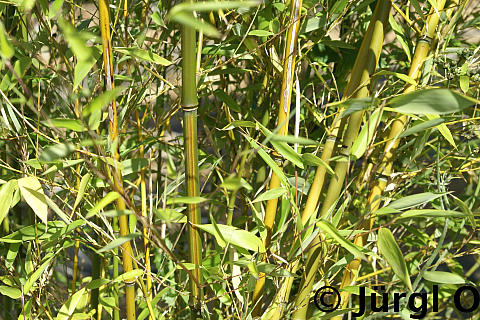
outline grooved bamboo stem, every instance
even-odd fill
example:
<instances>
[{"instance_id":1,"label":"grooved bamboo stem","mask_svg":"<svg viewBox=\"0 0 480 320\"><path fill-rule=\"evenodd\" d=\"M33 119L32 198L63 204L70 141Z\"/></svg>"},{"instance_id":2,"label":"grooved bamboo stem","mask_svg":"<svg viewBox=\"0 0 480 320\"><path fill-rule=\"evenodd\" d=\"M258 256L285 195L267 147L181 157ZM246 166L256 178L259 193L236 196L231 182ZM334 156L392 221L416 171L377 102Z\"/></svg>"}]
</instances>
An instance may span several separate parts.
<instances>
[{"instance_id":1,"label":"grooved bamboo stem","mask_svg":"<svg viewBox=\"0 0 480 320\"><path fill-rule=\"evenodd\" d=\"M344 96L351 98L361 98L369 95L368 85L370 81L370 77L374 72L379 59L383 44L385 28L389 15L391 4L390 0L379 0L377 4L372 16L370 23L355 62L350 80L347 85ZM331 179L325 200L320 211L320 217L324 217L328 212L330 208L336 201L341 190L348 168L348 162L350 149L358 133L363 115L363 111L358 111L349 116L346 132L344 136L342 148L339 153L345 158L344 161L338 162L335 167L335 176ZM308 307L309 296L312 290L315 274L320 266L320 256L325 250L316 249L307 259L307 273L306 277L302 279L301 288L295 300L295 311L292 317L294 320L306 319ZM346 122L344 117L338 126L339 130L334 122L333 126L336 133L341 133L339 129L343 126L341 122ZM313 241L320 243L321 234ZM302 219L309 220L302 216Z\"/></svg>"},{"instance_id":2,"label":"grooved bamboo stem","mask_svg":"<svg viewBox=\"0 0 480 320\"><path fill-rule=\"evenodd\" d=\"M392 171L395 150L398 146L400 140L398 137L403 130L404 126L408 119L407 115L402 115L393 121L388 138L389 142L385 145L384 154L379 167L377 171L378 177L367 199L370 212L378 211L381 201L381 196L387 184L387 177L389 177ZM421 75L421 70L425 60L430 50L430 41L435 35L435 30L439 21L439 17L432 8L423 32L424 37L418 41L408 75L417 82ZM352 285L355 283L361 263L360 259L355 259L349 263L345 269L341 284L341 288ZM366 235L357 235L354 240L354 243L360 246L364 246L366 242ZM350 295L347 291L342 291L341 296L341 304L344 308L348 301ZM372 218L363 223L363 227L370 230L375 220ZM437 2L437 8L439 11L443 10L446 0L441 0ZM413 91L417 88L410 84L405 88L404 93L408 93Z\"/></svg>"},{"instance_id":3,"label":"grooved bamboo stem","mask_svg":"<svg viewBox=\"0 0 480 320\"><path fill-rule=\"evenodd\" d=\"M106 89L111 91L114 87L114 79L113 64L111 44L109 11L108 0L99 0L100 26L102 41ZM109 134L111 142L117 145L113 152L113 156L116 161L121 160L118 151L118 140L117 109L115 99L108 107ZM135 278L129 278L124 281L125 285L126 305L126 314L127 320L135 320ZM130 241L127 241L121 245L123 266L124 272L127 273L133 270L132 260L133 254ZM115 166L113 174L113 181L115 189L123 192L123 183L121 169ZM129 234L127 215L123 215L118 218L121 236L125 236ZM121 211L127 209L123 197L119 197L116 202L117 210Z\"/></svg>"},{"instance_id":4,"label":"grooved bamboo stem","mask_svg":"<svg viewBox=\"0 0 480 320\"><path fill-rule=\"evenodd\" d=\"M288 124L292 94L293 82L295 69L297 48L298 35L300 26L300 13L302 6L302 0L291 0L291 12L285 45L284 59L283 64L283 75L277 124L280 128L277 135L288 135ZM264 222L267 234L264 240L264 245L267 250L270 245L277 208L278 197L267 201L265 213ZM265 273L260 273L258 281L256 283L252 297L252 304L254 308L252 312L253 317L259 315L262 305L260 299L263 294L266 278ZM280 187L281 183L279 178L276 174L272 172L271 178L269 186L269 190Z\"/></svg>"},{"instance_id":5,"label":"grooved bamboo stem","mask_svg":"<svg viewBox=\"0 0 480 320\"><path fill-rule=\"evenodd\" d=\"M184 113L183 125L184 129L184 148L185 168L186 190L188 197L196 197L200 194L199 185L197 131L197 109L198 105L196 81L196 31L191 27L184 25L182 27L182 92L181 101ZM199 229L195 226L201 223L200 209L198 204L187 204L187 212L189 239L189 250L191 263L195 265L195 269L191 271L194 279L190 279L191 294L190 299L191 319L200 319L200 309L202 304L203 292L201 285L202 279L200 267L202 263L202 249ZM190 0L183 1L189 3L194 2Z\"/></svg>"}]
</instances>

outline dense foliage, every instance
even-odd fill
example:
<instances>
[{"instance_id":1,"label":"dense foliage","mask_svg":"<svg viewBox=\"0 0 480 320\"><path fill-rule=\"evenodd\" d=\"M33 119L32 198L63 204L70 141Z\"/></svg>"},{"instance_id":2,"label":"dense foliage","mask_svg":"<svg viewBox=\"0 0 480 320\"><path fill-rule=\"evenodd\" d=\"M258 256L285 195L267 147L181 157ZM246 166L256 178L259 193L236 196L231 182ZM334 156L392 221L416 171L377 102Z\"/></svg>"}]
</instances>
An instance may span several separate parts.
<instances>
[{"instance_id":1,"label":"dense foliage","mask_svg":"<svg viewBox=\"0 0 480 320\"><path fill-rule=\"evenodd\" d=\"M438 284L439 310L433 313L430 295L427 319L471 317L455 308L452 297L459 285L480 283L477 225L480 196L478 107L480 52L480 7L477 1L459 0L360 0L304 0L252 2L230 1L179 4L175 1L112 1L107 8L107 27L101 33L101 3L84 1L9 0L0 2L0 224L0 319L118 319L126 317L126 288L134 287L136 319L185 319L192 316L207 319L321 319L327 315L313 304L316 289L328 284L342 290L342 313L347 318L349 298L352 308L357 308L359 288L383 285L386 292L429 292ZM182 111L182 37L181 26L196 29L197 135L191 142L198 145L199 195L191 196L186 186L185 138L188 133ZM189 227L200 232L201 267L193 264ZM192 225L187 211L199 207L202 224ZM199 313L193 311L196 286L203 288ZM385 21L373 36L368 37L370 21ZM405 302L398 313L389 309L393 318L409 317ZM388 16L374 20L374 9L383 5ZM319 167L325 176L319 188L312 186ZM414 60L421 42L428 43L421 61ZM307 198L317 193L311 212L305 209ZM293 63L288 64L288 42L293 43ZM379 315L367 308L365 318ZM351 269L353 282L345 284ZM327 145L334 152L326 158ZM399 144L386 150L392 141Z\"/></svg>"}]
</instances>

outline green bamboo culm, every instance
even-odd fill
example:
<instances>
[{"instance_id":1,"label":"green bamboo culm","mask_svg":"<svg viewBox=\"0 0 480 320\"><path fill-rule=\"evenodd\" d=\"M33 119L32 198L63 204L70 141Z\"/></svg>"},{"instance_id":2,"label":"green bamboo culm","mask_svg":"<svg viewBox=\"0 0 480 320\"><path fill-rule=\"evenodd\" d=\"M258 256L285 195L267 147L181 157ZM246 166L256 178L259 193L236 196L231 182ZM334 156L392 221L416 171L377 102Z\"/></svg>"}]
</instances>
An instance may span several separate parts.
<instances>
[{"instance_id":1,"label":"green bamboo culm","mask_svg":"<svg viewBox=\"0 0 480 320\"><path fill-rule=\"evenodd\" d=\"M384 153L377 171L378 177L369 193L368 200L368 206L371 213L379 209L381 196L387 184L387 179L391 174L393 165L394 155L400 141L399 136L403 131L408 118L406 115L400 115L392 124L385 146ZM408 75L417 82L421 75L421 70L425 60L430 50L431 42L435 35L435 31L440 18L432 7L422 36L418 41ZM354 285L361 263L360 259L355 259L349 263L344 272L341 285L341 288L348 286ZM362 247L366 242L367 234L355 236L354 243ZM341 296L341 301L342 307L346 307L350 294L346 291L342 291ZM363 228L370 230L374 223L373 219L364 220ZM439 0L436 7L437 11L442 11L447 0ZM409 84L405 88L404 93L408 93L416 90L416 86Z\"/></svg>"},{"instance_id":2,"label":"green bamboo culm","mask_svg":"<svg viewBox=\"0 0 480 320\"><path fill-rule=\"evenodd\" d=\"M298 35L300 27L300 14L302 6L302 0L292 0L290 10L289 28L288 28L285 46L283 64L283 74L280 101L277 123L279 129L277 135L288 135L288 124L292 94L293 82L296 62ZM270 245L277 208L278 197L267 201L264 219L264 223L267 233L264 241L264 245L267 251ZM262 305L260 299L262 297L265 285L266 277L265 273L260 273L259 278L256 283L252 297L252 306L253 304L252 316L258 316L261 310ZM269 186L269 190L280 187L281 185L280 179L276 174L272 172Z\"/></svg>"},{"instance_id":3,"label":"green bamboo culm","mask_svg":"<svg viewBox=\"0 0 480 320\"><path fill-rule=\"evenodd\" d=\"M110 27L109 6L107 0L99 0L100 26L102 41L106 91L114 89L114 78L112 52L111 44ZM109 124L109 134L111 143L116 144L117 148L114 148L113 155L116 161L120 161L120 156L118 152L118 141L117 109L115 99L109 106L109 116L108 120ZM136 318L135 303L135 278L129 278L124 280L125 287L126 315L127 320L133 320ZM121 245L123 268L124 272L127 273L133 270L133 265L132 261L133 253L130 241L127 241ZM121 170L115 166L113 176L114 189L121 194L124 194L122 175ZM121 237L129 234L128 219L126 215L122 215L118 219ZM116 202L117 210L122 211L126 209L125 203L122 197L119 197Z\"/></svg>"},{"instance_id":4,"label":"green bamboo culm","mask_svg":"<svg viewBox=\"0 0 480 320\"><path fill-rule=\"evenodd\" d=\"M183 110L184 148L186 186L187 197L196 197L200 194L199 187L198 156L197 133L197 112L198 104L196 82L196 31L190 26L182 25L182 89L181 102ZM202 282L200 266L202 262L202 250L199 231L195 226L201 223L200 214L200 209L197 204L188 204L187 209L190 262L196 267L192 272L194 279L190 279L190 284L191 292L190 299L191 319L201 319L201 307L203 295L203 289L199 286ZM186 0L185 2L190 3L194 1Z\"/></svg>"},{"instance_id":5,"label":"green bamboo culm","mask_svg":"<svg viewBox=\"0 0 480 320\"><path fill-rule=\"evenodd\" d=\"M380 55L382 49L386 25L387 25L391 6L390 0L378 0L368 28L355 62L350 79L345 90L345 94L346 98L361 98L369 96L368 86L370 82L370 77L375 71ZM348 169L348 164L350 149L358 134L363 116L363 111L357 111L348 118L345 135L342 140L342 147L339 151L340 155L345 158L345 161L338 161L335 167L335 176L331 179L325 200L320 211L320 217L325 217L331 207L335 202L339 195ZM307 260L306 269L306 275L302 280L295 302L295 310L291 319L300 320L307 319L307 314L309 303L309 299L315 279L316 274L321 265L320 261L325 261L327 257L321 258L325 251L315 245L315 250L310 255ZM316 238L315 242L319 243L323 235ZM344 124L339 124L339 133Z\"/></svg>"}]
</instances>

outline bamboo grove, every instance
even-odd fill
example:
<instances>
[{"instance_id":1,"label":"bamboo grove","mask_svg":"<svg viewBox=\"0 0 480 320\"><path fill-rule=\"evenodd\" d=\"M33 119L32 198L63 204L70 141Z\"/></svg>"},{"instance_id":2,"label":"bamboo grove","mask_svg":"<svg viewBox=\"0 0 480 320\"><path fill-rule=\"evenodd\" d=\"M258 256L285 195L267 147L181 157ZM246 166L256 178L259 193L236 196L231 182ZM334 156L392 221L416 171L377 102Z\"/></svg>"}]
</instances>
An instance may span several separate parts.
<instances>
[{"instance_id":1,"label":"bamboo grove","mask_svg":"<svg viewBox=\"0 0 480 320\"><path fill-rule=\"evenodd\" d=\"M480 312L474 291L480 282L477 224L480 202L478 101L480 89L480 4L467 0L396 0L152 1L105 0L85 1L6 0L0 3L0 176L0 319L128 319L260 319L264 320L349 319L360 313L363 318L475 319ZM323 294L325 288L335 288L339 295Z\"/></svg>"}]
</instances>

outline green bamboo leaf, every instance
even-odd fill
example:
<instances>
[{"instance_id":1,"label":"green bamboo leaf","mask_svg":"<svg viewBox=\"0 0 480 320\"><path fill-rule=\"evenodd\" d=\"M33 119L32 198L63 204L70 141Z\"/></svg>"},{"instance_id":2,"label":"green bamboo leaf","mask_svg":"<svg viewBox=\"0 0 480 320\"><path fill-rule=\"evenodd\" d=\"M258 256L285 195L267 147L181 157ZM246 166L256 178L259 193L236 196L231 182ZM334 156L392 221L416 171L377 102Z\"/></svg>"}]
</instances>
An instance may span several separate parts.
<instances>
[{"instance_id":1,"label":"green bamboo leaf","mask_svg":"<svg viewBox=\"0 0 480 320\"><path fill-rule=\"evenodd\" d=\"M21 296L21 290L11 287L2 285L1 287L0 285L0 294L3 295L7 296L10 298L15 300L20 298Z\"/></svg>"},{"instance_id":2,"label":"green bamboo leaf","mask_svg":"<svg viewBox=\"0 0 480 320\"><path fill-rule=\"evenodd\" d=\"M160 209L155 210L155 212L159 217L162 221L164 221L168 223L186 223L187 221L187 216L184 214L173 209L166 208L164 209L158 208Z\"/></svg>"},{"instance_id":3,"label":"green bamboo leaf","mask_svg":"<svg viewBox=\"0 0 480 320\"><path fill-rule=\"evenodd\" d=\"M56 0L51 3L48 13L48 18L51 19L55 17L59 12L60 11L63 4L64 0Z\"/></svg>"},{"instance_id":4,"label":"green bamboo leaf","mask_svg":"<svg viewBox=\"0 0 480 320\"><path fill-rule=\"evenodd\" d=\"M413 210L409 210L400 214L399 217L401 219L418 218L416 217L425 218L435 218L439 217L452 218L458 218L469 217L469 215L463 212L456 211L450 210L425 209L424 209L417 209Z\"/></svg>"},{"instance_id":5,"label":"green bamboo leaf","mask_svg":"<svg viewBox=\"0 0 480 320\"><path fill-rule=\"evenodd\" d=\"M357 258L361 258L366 260L366 256L364 254L361 250L362 248L356 245L342 236L338 231L331 223L327 221L322 219L323 220L318 221L316 225L326 233L345 249L351 253Z\"/></svg>"},{"instance_id":6,"label":"green bamboo leaf","mask_svg":"<svg viewBox=\"0 0 480 320\"><path fill-rule=\"evenodd\" d=\"M141 169L146 167L148 164L148 159L142 158L133 158L135 159L130 159L124 160L121 162L123 167L122 174L125 175L141 171Z\"/></svg>"},{"instance_id":7,"label":"green bamboo leaf","mask_svg":"<svg viewBox=\"0 0 480 320\"><path fill-rule=\"evenodd\" d=\"M6 183L0 188L0 223L2 222L4 218L7 214L12 204L13 198L13 196L18 187L18 185L17 180L11 180Z\"/></svg>"},{"instance_id":8,"label":"green bamboo leaf","mask_svg":"<svg viewBox=\"0 0 480 320\"><path fill-rule=\"evenodd\" d=\"M226 178L220 186L227 189L228 190L237 190L241 188L244 188L249 191L253 190L252 186L244 179L242 178L232 177L228 177L230 178Z\"/></svg>"},{"instance_id":9,"label":"green bamboo leaf","mask_svg":"<svg viewBox=\"0 0 480 320\"><path fill-rule=\"evenodd\" d=\"M250 121L234 120L236 121L233 121L223 128L218 130L226 131L227 130L231 130L238 127L252 127L252 128L256 127L256 124L254 122Z\"/></svg>"},{"instance_id":10,"label":"green bamboo leaf","mask_svg":"<svg viewBox=\"0 0 480 320\"><path fill-rule=\"evenodd\" d=\"M92 100L91 103L86 106L82 111L83 116L85 117L89 115L98 111L100 111L114 100L124 89L123 87L115 87L114 89L107 91L105 91L100 95Z\"/></svg>"},{"instance_id":11,"label":"green bamboo leaf","mask_svg":"<svg viewBox=\"0 0 480 320\"><path fill-rule=\"evenodd\" d=\"M404 131L399 135L399 138L407 137L408 136L425 130L436 126L444 122L446 120L442 118L435 118L430 120L424 121L411 127Z\"/></svg>"},{"instance_id":12,"label":"green bamboo leaf","mask_svg":"<svg viewBox=\"0 0 480 320\"><path fill-rule=\"evenodd\" d=\"M106 284L110 283L110 280L101 278L97 279L95 279L90 282L85 288L91 290L99 288L102 286L106 285Z\"/></svg>"},{"instance_id":13,"label":"green bamboo leaf","mask_svg":"<svg viewBox=\"0 0 480 320\"><path fill-rule=\"evenodd\" d=\"M85 60L79 60L75 66L74 71L74 75L73 90L75 90L89 73L92 68L96 63L98 59L96 56L96 51L92 51L92 58Z\"/></svg>"},{"instance_id":14,"label":"green bamboo leaf","mask_svg":"<svg viewBox=\"0 0 480 320\"><path fill-rule=\"evenodd\" d=\"M417 84L415 80L407 75L400 73L390 71L386 70L382 70L378 72L373 76L388 75L392 75L407 83L411 84L416 86Z\"/></svg>"},{"instance_id":15,"label":"green bamboo leaf","mask_svg":"<svg viewBox=\"0 0 480 320\"><path fill-rule=\"evenodd\" d=\"M253 203L264 201L266 201L277 198L283 196L286 192L285 188L279 187L278 188L270 189L256 197L252 202Z\"/></svg>"},{"instance_id":16,"label":"green bamboo leaf","mask_svg":"<svg viewBox=\"0 0 480 320\"><path fill-rule=\"evenodd\" d=\"M167 205L172 204L196 204L208 201L208 199L204 197L199 196L191 197L183 196L185 197L180 197L172 198L168 199L166 203Z\"/></svg>"},{"instance_id":17,"label":"green bamboo leaf","mask_svg":"<svg viewBox=\"0 0 480 320\"><path fill-rule=\"evenodd\" d=\"M278 166L272 158L257 144L255 140L254 140L250 137L242 133L243 136L248 140L250 144L265 162L279 178L285 186L286 184L287 186L287 180L283 172Z\"/></svg>"},{"instance_id":18,"label":"green bamboo leaf","mask_svg":"<svg viewBox=\"0 0 480 320\"><path fill-rule=\"evenodd\" d=\"M118 238L113 240L105 246L97 251L97 253L101 253L104 252L109 251L123 244L124 243L129 241L141 235L140 233L132 233L134 234L129 234Z\"/></svg>"},{"instance_id":19,"label":"green bamboo leaf","mask_svg":"<svg viewBox=\"0 0 480 320\"><path fill-rule=\"evenodd\" d=\"M274 33L270 31L264 30L252 30L247 34L250 36L266 37L274 35Z\"/></svg>"},{"instance_id":20,"label":"green bamboo leaf","mask_svg":"<svg viewBox=\"0 0 480 320\"><path fill-rule=\"evenodd\" d=\"M274 135L273 133L260 123L257 123L269 141L276 150L283 156L288 160L298 167L303 169L304 168L303 164L302 159L286 142L282 142L277 140L274 140L273 137L278 135Z\"/></svg>"},{"instance_id":21,"label":"green bamboo leaf","mask_svg":"<svg viewBox=\"0 0 480 320\"><path fill-rule=\"evenodd\" d=\"M407 196L396 200L391 202L387 207L399 210L403 210L418 206L431 201L444 195L444 193L435 194L430 192L422 193Z\"/></svg>"},{"instance_id":22,"label":"green bamboo leaf","mask_svg":"<svg viewBox=\"0 0 480 320\"><path fill-rule=\"evenodd\" d=\"M167 66L171 65L172 63L168 60L158 55L151 51L146 50L139 48L121 48L117 47L112 49L115 49L113 50L130 56L133 56L142 60L160 65Z\"/></svg>"},{"instance_id":23,"label":"green bamboo leaf","mask_svg":"<svg viewBox=\"0 0 480 320\"><path fill-rule=\"evenodd\" d=\"M212 223L214 235L216 239L218 244L223 248L227 247L227 243L224 238L212 214L210 214L210 220Z\"/></svg>"},{"instance_id":24,"label":"green bamboo leaf","mask_svg":"<svg viewBox=\"0 0 480 320\"><path fill-rule=\"evenodd\" d=\"M226 242L245 249L261 253L265 252L265 248L261 240L256 236L252 233L232 226L217 224L218 231L214 230L216 229L213 224L204 224L200 225L196 224L195 226L200 229L213 235L216 236L217 232L221 234L223 239L218 239L217 237L217 242L221 242L222 240Z\"/></svg>"},{"instance_id":25,"label":"green bamboo leaf","mask_svg":"<svg viewBox=\"0 0 480 320\"><path fill-rule=\"evenodd\" d=\"M213 11L230 9L245 8L250 8L248 7L259 5L261 1L199 1L194 3L181 3L177 5L172 8L167 16L167 20L170 17L168 16L176 14L179 12L189 12L198 11L196 12L205 11Z\"/></svg>"},{"instance_id":26,"label":"green bamboo leaf","mask_svg":"<svg viewBox=\"0 0 480 320\"><path fill-rule=\"evenodd\" d=\"M455 148L457 147L452 134L448 127L443 123L440 124L436 126L439 131L450 144ZM427 114L426 116L429 120L433 120L441 118L437 115L431 115Z\"/></svg>"},{"instance_id":27,"label":"green bamboo leaf","mask_svg":"<svg viewBox=\"0 0 480 320\"><path fill-rule=\"evenodd\" d=\"M462 200L455 196L453 196L454 200L459 204L462 210L468 217L472 226L475 228L476 228L476 226L475 217L473 213L466 203L462 201Z\"/></svg>"},{"instance_id":28,"label":"green bamboo leaf","mask_svg":"<svg viewBox=\"0 0 480 320\"><path fill-rule=\"evenodd\" d=\"M222 90L219 89L213 92L215 96L216 96L223 102L231 109L236 112L241 112L241 110L242 110L240 106L233 98L228 95Z\"/></svg>"},{"instance_id":29,"label":"green bamboo leaf","mask_svg":"<svg viewBox=\"0 0 480 320\"><path fill-rule=\"evenodd\" d=\"M22 178L18 180L18 185L20 189L21 194L27 203L32 209L36 215L40 218L43 223L47 224L48 220L48 206L46 202L44 193L41 185L39 180L35 176L28 177Z\"/></svg>"},{"instance_id":30,"label":"green bamboo leaf","mask_svg":"<svg viewBox=\"0 0 480 320\"><path fill-rule=\"evenodd\" d=\"M65 303L60 309L57 315L56 320L69 320L75 312L75 309L82 299L83 295L87 294L87 293L84 287L73 294Z\"/></svg>"},{"instance_id":31,"label":"green bamboo leaf","mask_svg":"<svg viewBox=\"0 0 480 320\"><path fill-rule=\"evenodd\" d=\"M167 16L167 19L176 22L203 32L205 35L218 38L220 35L219 31L212 25L199 19L194 18L193 13L188 13L181 11L172 14L173 8Z\"/></svg>"},{"instance_id":32,"label":"green bamboo leaf","mask_svg":"<svg viewBox=\"0 0 480 320\"><path fill-rule=\"evenodd\" d=\"M139 269L134 269L130 271L120 275L114 279L113 278L113 282L122 282L126 280L139 277L143 275L143 270Z\"/></svg>"},{"instance_id":33,"label":"green bamboo leaf","mask_svg":"<svg viewBox=\"0 0 480 320\"><path fill-rule=\"evenodd\" d=\"M9 59L13 57L14 53L14 49L10 42L8 38L8 35L6 31L2 22L0 22L0 56L4 58Z\"/></svg>"},{"instance_id":34,"label":"green bamboo leaf","mask_svg":"<svg viewBox=\"0 0 480 320\"><path fill-rule=\"evenodd\" d=\"M94 206L88 213L86 217L87 218L89 218L96 214L105 207L109 204L116 200L120 197L120 194L114 191L111 191Z\"/></svg>"},{"instance_id":35,"label":"green bamboo leaf","mask_svg":"<svg viewBox=\"0 0 480 320\"><path fill-rule=\"evenodd\" d=\"M390 230L385 228L381 228L378 233L377 245L380 253L383 255L390 266L399 279L406 284L410 291L413 291L408 271L404 257Z\"/></svg>"},{"instance_id":36,"label":"green bamboo leaf","mask_svg":"<svg viewBox=\"0 0 480 320\"><path fill-rule=\"evenodd\" d=\"M315 141L307 138L301 137L297 137L290 135L273 135L270 140L273 141L283 142L293 144L298 143L296 144L307 145L318 145L318 142Z\"/></svg>"},{"instance_id":37,"label":"green bamboo leaf","mask_svg":"<svg viewBox=\"0 0 480 320\"><path fill-rule=\"evenodd\" d=\"M379 118L381 117L383 109L379 108L372 113L367 122L363 127L360 132L351 148L350 153L353 156L357 159L361 158L366 151L368 146L369 146L373 139L374 135L376 131L375 129L379 122Z\"/></svg>"},{"instance_id":38,"label":"green bamboo leaf","mask_svg":"<svg viewBox=\"0 0 480 320\"><path fill-rule=\"evenodd\" d=\"M43 258L43 262L26 281L23 287L23 291L25 295L29 295L30 291L34 284L45 270L48 266L52 259L53 259L54 255L53 253L49 253Z\"/></svg>"},{"instance_id":39,"label":"green bamboo leaf","mask_svg":"<svg viewBox=\"0 0 480 320\"><path fill-rule=\"evenodd\" d=\"M72 211L73 212L75 212L75 210L80 202L82 200L85 193L86 188L90 180L91 175L88 173L82 177L79 185L79 189L76 197Z\"/></svg>"},{"instance_id":40,"label":"green bamboo leaf","mask_svg":"<svg viewBox=\"0 0 480 320\"><path fill-rule=\"evenodd\" d=\"M75 119L50 119L46 121L42 121L43 124L49 127L54 128L63 128L71 130L77 132L82 132L86 130L86 129L82 121Z\"/></svg>"},{"instance_id":41,"label":"green bamboo leaf","mask_svg":"<svg viewBox=\"0 0 480 320\"><path fill-rule=\"evenodd\" d=\"M403 50L407 56L409 63L411 60L411 54L410 50L408 46L408 43L405 38L405 34L407 34L403 28L402 27L402 26L397 23L394 18L392 14L389 17L389 23L393 30L395 35Z\"/></svg>"},{"instance_id":42,"label":"green bamboo leaf","mask_svg":"<svg viewBox=\"0 0 480 320\"><path fill-rule=\"evenodd\" d=\"M320 158L310 153L306 153L302 155L302 158L305 163L309 165L317 166L321 166L325 168L328 173L332 175L335 175L335 173L333 169L329 166L330 165Z\"/></svg>"},{"instance_id":43,"label":"green bamboo leaf","mask_svg":"<svg viewBox=\"0 0 480 320\"><path fill-rule=\"evenodd\" d=\"M459 275L454 273L441 271L425 271L423 275L423 278L428 281L436 283L449 284L462 284L466 283L462 276Z\"/></svg>"},{"instance_id":44,"label":"green bamboo leaf","mask_svg":"<svg viewBox=\"0 0 480 320\"><path fill-rule=\"evenodd\" d=\"M68 156L73 152L75 151L75 145L71 143L60 143L58 144L50 145L43 150L40 155L39 160L49 162L54 161L58 159L64 158Z\"/></svg>"},{"instance_id":45,"label":"green bamboo leaf","mask_svg":"<svg viewBox=\"0 0 480 320\"><path fill-rule=\"evenodd\" d=\"M444 88L436 89L437 88L420 90L398 96L390 100L390 105L396 112L412 114L434 114L439 115L444 114L448 114L460 111L479 102L475 99Z\"/></svg>"}]
</instances>

